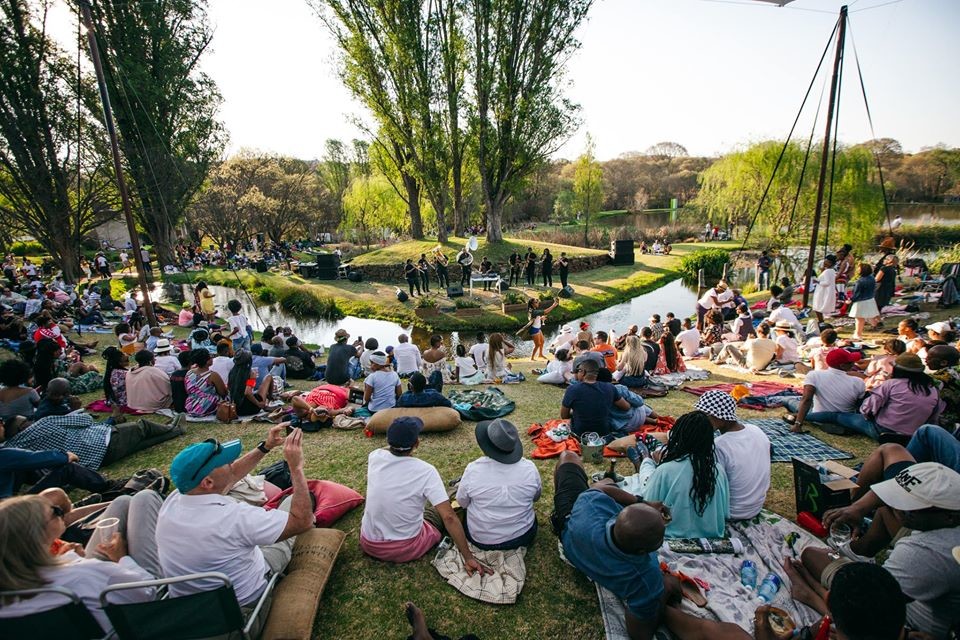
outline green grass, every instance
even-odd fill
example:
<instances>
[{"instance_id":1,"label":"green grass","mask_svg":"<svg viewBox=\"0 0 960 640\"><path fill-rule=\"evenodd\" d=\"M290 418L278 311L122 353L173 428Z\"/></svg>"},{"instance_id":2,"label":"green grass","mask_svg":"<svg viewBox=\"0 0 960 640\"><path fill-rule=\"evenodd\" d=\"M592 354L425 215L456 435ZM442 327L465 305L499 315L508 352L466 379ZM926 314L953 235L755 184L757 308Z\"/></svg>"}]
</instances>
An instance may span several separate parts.
<instances>
[{"instance_id":1,"label":"green grass","mask_svg":"<svg viewBox=\"0 0 960 640\"><path fill-rule=\"evenodd\" d=\"M553 499L552 474L555 461L535 461L543 479L544 493L536 508L542 531L527 555L528 581L516 606L494 607L467 599L446 584L430 565L431 554L416 562L400 566L385 564L362 555L358 543L362 507L335 524L348 535L321 600L314 627L314 638L402 638L409 632L401 610L406 600L418 602L434 626L453 637L472 632L483 638L569 638L603 640L603 631L595 591L589 580L559 560L548 520ZM309 477L336 481L364 492L366 488L366 458L371 451L384 444L383 437L366 438L361 431L326 430L305 435L306 470ZM103 470L112 477L124 476L144 467L157 467L167 472L170 459L187 444L209 438L241 438L247 450L265 436L266 424L187 424L188 435L139 453ZM482 455L473 437L474 423L465 423L450 433L425 435L417 455L437 467L445 482L460 476L467 463ZM529 425L558 416L562 390L530 381L517 385L502 385L504 392L518 403L510 418L524 434ZM765 506L787 517L795 517L792 473L790 464L773 464L772 483ZM876 446L866 437L839 437L812 430L821 439L856 456L846 464L861 462ZM696 397L678 391L648 402L659 414L677 416L691 410ZM701 384L769 380L758 376L743 376L700 360L693 365L711 370L711 379ZM778 417L782 411L757 412L741 410L741 419ZM533 363L514 360L513 368L530 376ZM297 388L310 389L313 383L292 381ZM931 309L934 321L949 315ZM264 465L280 459L275 452L264 461ZM625 461L617 465L621 473L627 469ZM530 452L529 440L524 436L526 454ZM91 394L83 399L88 402L100 394ZM876 341L882 336L867 334ZM623 318L624 325L635 319Z\"/></svg>"},{"instance_id":2,"label":"green grass","mask_svg":"<svg viewBox=\"0 0 960 640\"><path fill-rule=\"evenodd\" d=\"M526 253L528 247L532 247L538 254L548 247L556 259L564 251L571 257L598 255L605 253L601 250L518 239L505 238L502 243L489 243L484 237L478 237L478 249L473 253L478 261L485 256L495 263L506 263L511 253L515 250L522 254ZM359 266L370 265L393 265L402 263L409 258L418 259L421 253L429 255L438 244L435 240L408 240L362 254L354 258L351 263ZM443 246L452 263L455 256L466 244L468 238L451 237Z\"/></svg>"}]
</instances>

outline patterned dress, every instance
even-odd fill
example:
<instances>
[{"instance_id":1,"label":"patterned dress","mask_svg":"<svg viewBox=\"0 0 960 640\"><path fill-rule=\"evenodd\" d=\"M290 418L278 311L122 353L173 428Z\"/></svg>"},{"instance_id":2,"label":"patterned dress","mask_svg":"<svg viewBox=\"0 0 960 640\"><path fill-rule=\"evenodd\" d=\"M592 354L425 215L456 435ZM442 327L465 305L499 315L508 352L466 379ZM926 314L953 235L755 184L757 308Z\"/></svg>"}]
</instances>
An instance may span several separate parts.
<instances>
[{"instance_id":1,"label":"patterned dress","mask_svg":"<svg viewBox=\"0 0 960 640\"><path fill-rule=\"evenodd\" d=\"M215 387L209 379L211 371L200 374L193 370L189 370L186 374L184 382L187 393L185 404L185 409L190 416L201 417L214 414L220 399Z\"/></svg>"}]
</instances>

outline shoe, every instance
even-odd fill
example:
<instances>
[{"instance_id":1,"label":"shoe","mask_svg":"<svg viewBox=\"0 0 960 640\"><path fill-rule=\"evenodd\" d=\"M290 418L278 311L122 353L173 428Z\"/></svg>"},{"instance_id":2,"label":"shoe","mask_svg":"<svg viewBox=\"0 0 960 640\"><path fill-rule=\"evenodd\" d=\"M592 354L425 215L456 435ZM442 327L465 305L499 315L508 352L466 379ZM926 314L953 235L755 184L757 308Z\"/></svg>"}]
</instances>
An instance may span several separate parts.
<instances>
[{"instance_id":1,"label":"shoe","mask_svg":"<svg viewBox=\"0 0 960 640\"><path fill-rule=\"evenodd\" d=\"M872 564L876 561L872 558L860 555L852 551L850 547L851 541L847 541L841 545L837 551L842 556L856 562L863 562Z\"/></svg>"},{"instance_id":2,"label":"shoe","mask_svg":"<svg viewBox=\"0 0 960 640\"><path fill-rule=\"evenodd\" d=\"M847 429L839 425L831 423L816 423L819 428L826 433L834 435L846 435L849 433Z\"/></svg>"},{"instance_id":3,"label":"shoe","mask_svg":"<svg viewBox=\"0 0 960 640\"><path fill-rule=\"evenodd\" d=\"M186 413L177 413L174 417L170 424L174 429L178 429L181 431L183 431L182 425L186 418Z\"/></svg>"}]
</instances>

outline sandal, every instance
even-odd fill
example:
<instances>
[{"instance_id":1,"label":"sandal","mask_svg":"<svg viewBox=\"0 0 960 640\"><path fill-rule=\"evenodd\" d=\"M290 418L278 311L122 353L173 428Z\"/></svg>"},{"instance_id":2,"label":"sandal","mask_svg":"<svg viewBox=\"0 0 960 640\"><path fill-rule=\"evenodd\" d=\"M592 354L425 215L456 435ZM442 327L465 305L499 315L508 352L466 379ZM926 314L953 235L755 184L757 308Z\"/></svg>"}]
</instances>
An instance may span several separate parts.
<instances>
[{"instance_id":1,"label":"sandal","mask_svg":"<svg viewBox=\"0 0 960 640\"><path fill-rule=\"evenodd\" d=\"M792 426L796 424L796 416L788 413L782 416L782 420L787 424Z\"/></svg>"},{"instance_id":2,"label":"sandal","mask_svg":"<svg viewBox=\"0 0 960 640\"><path fill-rule=\"evenodd\" d=\"M681 593L683 597L689 600L696 606L702 608L707 606L708 602L704 592L710 590L710 585L701 579L691 577L679 571L671 571L666 562L660 562L660 568L664 574L668 574L678 579L681 589Z\"/></svg>"}]
</instances>

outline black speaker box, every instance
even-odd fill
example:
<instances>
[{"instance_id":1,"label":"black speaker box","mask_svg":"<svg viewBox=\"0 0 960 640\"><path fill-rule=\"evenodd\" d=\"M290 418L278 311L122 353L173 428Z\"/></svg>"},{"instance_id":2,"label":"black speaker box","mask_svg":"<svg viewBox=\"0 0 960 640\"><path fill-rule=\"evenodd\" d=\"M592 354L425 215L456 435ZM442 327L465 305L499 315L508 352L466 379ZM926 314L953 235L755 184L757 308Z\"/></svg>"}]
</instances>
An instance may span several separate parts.
<instances>
[{"instance_id":1,"label":"black speaker box","mask_svg":"<svg viewBox=\"0 0 960 640\"><path fill-rule=\"evenodd\" d=\"M611 256L611 261L613 265L635 265L635 254L632 252L629 253L617 253Z\"/></svg>"},{"instance_id":2,"label":"black speaker box","mask_svg":"<svg viewBox=\"0 0 960 640\"><path fill-rule=\"evenodd\" d=\"M255 263L256 273L264 273L268 271L267 265L265 260L259 260Z\"/></svg>"},{"instance_id":3,"label":"black speaker box","mask_svg":"<svg viewBox=\"0 0 960 640\"><path fill-rule=\"evenodd\" d=\"M316 263L299 263L298 270L301 276L305 278L309 278L316 277L316 271L317 267Z\"/></svg>"},{"instance_id":4,"label":"black speaker box","mask_svg":"<svg viewBox=\"0 0 960 640\"><path fill-rule=\"evenodd\" d=\"M571 298L574 293L574 289L569 285L559 290L558 296L562 298Z\"/></svg>"},{"instance_id":5,"label":"black speaker box","mask_svg":"<svg viewBox=\"0 0 960 640\"><path fill-rule=\"evenodd\" d=\"M626 240L616 240L611 243L611 249L616 253L632 253L634 249L634 242L631 238Z\"/></svg>"},{"instance_id":6,"label":"black speaker box","mask_svg":"<svg viewBox=\"0 0 960 640\"><path fill-rule=\"evenodd\" d=\"M460 297L464 296L464 291L461 285L452 285L447 288L447 296L450 298Z\"/></svg>"},{"instance_id":7,"label":"black speaker box","mask_svg":"<svg viewBox=\"0 0 960 640\"><path fill-rule=\"evenodd\" d=\"M338 275L336 267L321 267L319 266L315 268L314 278L322 280L336 280Z\"/></svg>"},{"instance_id":8,"label":"black speaker box","mask_svg":"<svg viewBox=\"0 0 960 640\"><path fill-rule=\"evenodd\" d=\"M398 301L402 302L406 302L409 298L408 294L404 291L401 290L397 290L396 296Z\"/></svg>"},{"instance_id":9,"label":"black speaker box","mask_svg":"<svg viewBox=\"0 0 960 640\"><path fill-rule=\"evenodd\" d=\"M357 283L363 281L363 276L362 272L353 270L355 271L349 271L347 277L350 282Z\"/></svg>"},{"instance_id":10,"label":"black speaker box","mask_svg":"<svg viewBox=\"0 0 960 640\"><path fill-rule=\"evenodd\" d=\"M335 254L329 254L323 253L321 254L315 254L314 258L317 266L321 268L329 268L336 269L339 265L339 260Z\"/></svg>"},{"instance_id":11,"label":"black speaker box","mask_svg":"<svg viewBox=\"0 0 960 640\"><path fill-rule=\"evenodd\" d=\"M499 288L500 292L502 292L506 291L510 289L510 286L507 280L500 279Z\"/></svg>"}]
</instances>

